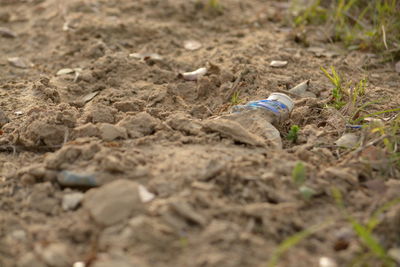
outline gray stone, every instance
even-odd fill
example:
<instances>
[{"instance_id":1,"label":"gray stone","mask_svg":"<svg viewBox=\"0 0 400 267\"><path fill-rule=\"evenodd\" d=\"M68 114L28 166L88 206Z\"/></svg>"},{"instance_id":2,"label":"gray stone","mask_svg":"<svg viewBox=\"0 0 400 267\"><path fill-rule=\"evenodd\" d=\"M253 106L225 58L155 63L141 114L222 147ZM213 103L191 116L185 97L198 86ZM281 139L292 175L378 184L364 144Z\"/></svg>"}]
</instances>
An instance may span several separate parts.
<instances>
[{"instance_id":1,"label":"gray stone","mask_svg":"<svg viewBox=\"0 0 400 267\"><path fill-rule=\"evenodd\" d=\"M57 174L57 180L60 185L68 187L94 187L99 185L99 183L96 175L92 173L83 173L65 170Z\"/></svg>"},{"instance_id":2,"label":"gray stone","mask_svg":"<svg viewBox=\"0 0 400 267\"><path fill-rule=\"evenodd\" d=\"M83 199L84 195L85 194L78 192L74 192L76 193L72 193L64 195L62 201L62 207L65 211L69 210L73 210L76 209Z\"/></svg>"},{"instance_id":3,"label":"gray stone","mask_svg":"<svg viewBox=\"0 0 400 267\"><path fill-rule=\"evenodd\" d=\"M128 218L134 214L138 214L144 212L144 206L140 198L138 188L138 184L134 182L126 180L117 180L98 188L88 191L85 195L83 203L84 208L88 210L93 219L99 224L108 226L119 222Z\"/></svg>"}]
</instances>

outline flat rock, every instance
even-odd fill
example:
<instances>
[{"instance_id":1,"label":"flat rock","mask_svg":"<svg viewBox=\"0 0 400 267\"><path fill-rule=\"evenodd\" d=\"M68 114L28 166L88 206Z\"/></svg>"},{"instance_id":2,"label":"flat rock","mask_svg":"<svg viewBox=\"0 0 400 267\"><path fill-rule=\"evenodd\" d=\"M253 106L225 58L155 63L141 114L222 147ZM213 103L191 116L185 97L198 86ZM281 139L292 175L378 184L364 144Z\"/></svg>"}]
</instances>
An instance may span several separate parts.
<instances>
[{"instance_id":1,"label":"flat rock","mask_svg":"<svg viewBox=\"0 0 400 267\"><path fill-rule=\"evenodd\" d=\"M25 68L29 68L34 66L31 62L26 59L19 57L11 57L7 59L8 63L14 67L25 69Z\"/></svg>"},{"instance_id":2,"label":"flat rock","mask_svg":"<svg viewBox=\"0 0 400 267\"><path fill-rule=\"evenodd\" d=\"M171 128L184 132L185 134L198 135L201 131L202 126L201 125L198 121L192 119L184 114L180 113L179 113L172 115L168 118L167 123Z\"/></svg>"},{"instance_id":3,"label":"flat rock","mask_svg":"<svg viewBox=\"0 0 400 267\"><path fill-rule=\"evenodd\" d=\"M310 81L308 80L303 82L302 82L289 90L288 92L289 92L293 94L298 95L300 96L304 94L309 87L309 85Z\"/></svg>"},{"instance_id":4,"label":"flat rock","mask_svg":"<svg viewBox=\"0 0 400 267\"><path fill-rule=\"evenodd\" d=\"M264 110L259 109L257 110L253 110L245 111L238 113L233 113L221 116L220 118L228 120L233 121L241 125L243 129L244 129L252 135L256 137L259 141L265 144L271 145L275 148L280 149L282 148L282 141L280 135L280 133L273 124L268 121L273 121L273 118L269 118L271 114L265 113Z\"/></svg>"},{"instance_id":5,"label":"flat rock","mask_svg":"<svg viewBox=\"0 0 400 267\"><path fill-rule=\"evenodd\" d=\"M217 132L226 137L231 138L236 141L242 143L252 145L262 145L264 144L263 140L259 137L249 132L238 123L234 121L218 118L220 119L209 120L203 125L206 131Z\"/></svg>"},{"instance_id":6,"label":"flat rock","mask_svg":"<svg viewBox=\"0 0 400 267\"><path fill-rule=\"evenodd\" d=\"M83 207L88 210L93 219L99 224L109 226L131 217L132 215L142 213L144 210L144 205L142 202L139 192L139 185L134 182L126 180L116 180L99 188L93 189L87 192L84 197Z\"/></svg>"},{"instance_id":7,"label":"flat rock","mask_svg":"<svg viewBox=\"0 0 400 267\"><path fill-rule=\"evenodd\" d=\"M356 146L358 142L359 138L356 134L351 133L347 133L343 135L342 135L335 143L337 146L351 148Z\"/></svg>"},{"instance_id":8,"label":"flat rock","mask_svg":"<svg viewBox=\"0 0 400 267\"><path fill-rule=\"evenodd\" d=\"M107 123L102 123L98 125L98 127L101 139L105 141L112 141L119 138L121 139L125 139L127 138L127 134L126 130L122 127L114 125Z\"/></svg>"}]
</instances>

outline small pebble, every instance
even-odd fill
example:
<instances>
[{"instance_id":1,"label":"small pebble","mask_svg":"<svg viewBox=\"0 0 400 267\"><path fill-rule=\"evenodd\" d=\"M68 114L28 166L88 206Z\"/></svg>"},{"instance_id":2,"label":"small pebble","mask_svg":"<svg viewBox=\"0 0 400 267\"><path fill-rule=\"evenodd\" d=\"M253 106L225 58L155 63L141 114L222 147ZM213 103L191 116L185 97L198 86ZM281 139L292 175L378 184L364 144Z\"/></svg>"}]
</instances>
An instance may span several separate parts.
<instances>
[{"instance_id":1,"label":"small pebble","mask_svg":"<svg viewBox=\"0 0 400 267\"><path fill-rule=\"evenodd\" d=\"M14 38L18 36L14 32L7 28L0 27L0 37L9 38Z\"/></svg>"},{"instance_id":2,"label":"small pebble","mask_svg":"<svg viewBox=\"0 0 400 267\"><path fill-rule=\"evenodd\" d=\"M187 72L181 73L177 76L183 78L184 80L191 81L195 81L199 79L200 77L204 76L207 72L207 68L203 67L191 72Z\"/></svg>"},{"instance_id":3,"label":"small pebble","mask_svg":"<svg viewBox=\"0 0 400 267\"><path fill-rule=\"evenodd\" d=\"M22 69L33 67L33 64L27 60L19 57L12 57L7 59L10 64L11 65L18 68L24 68Z\"/></svg>"},{"instance_id":4,"label":"small pebble","mask_svg":"<svg viewBox=\"0 0 400 267\"><path fill-rule=\"evenodd\" d=\"M284 67L289 63L286 61L278 61L272 60L274 61L271 61L270 65L271 67L280 68Z\"/></svg>"},{"instance_id":5,"label":"small pebble","mask_svg":"<svg viewBox=\"0 0 400 267\"><path fill-rule=\"evenodd\" d=\"M203 45L199 42L195 40L187 40L185 41L184 42L184 47L185 49L193 51L196 50L200 49L202 46Z\"/></svg>"},{"instance_id":6,"label":"small pebble","mask_svg":"<svg viewBox=\"0 0 400 267\"><path fill-rule=\"evenodd\" d=\"M86 267L86 264L84 262L80 261L79 262L75 262L73 265L73 267Z\"/></svg>"},{"instance_id":7,"label":"small pebble","mask_svg":"<svg viewBox=\"0 0 400 267\"><path fill-rule=\"evenodd\" d=\"M74 69L68 68L63 68L65 69L61 69L55 74L58 76L68 74L74 73L75 71Z\"/></svg>"},{"instance_id":8,"label":"small pebble","mask_svg":"<svg viewBox=\"0 0 400 267\"><path fill-rule=\"evenodd\" d=\"M142 201L144 203L152 201L155 197L155 195L147 190L147 188L142 185L139 185L138 190L139 190L139 194Z\"/></svg>"},{"instance_id":9,"label":"small pebble","mask_svg":"<svg viewBox=\"0 0 400 267\"><path fill-rule=\"evenodd\" d=\"M158 61L163 60L163 57L160 55L156 53L132 53L128 55L130 56L129 57L138 59L143 60L154 60Z\"/></svg>"},{"instance_id":10,"label":"small pebble","mask_svg":"<svg viewBox=\"0 0 400 267\"><path fill-rule=\"evenodd\" d=\"M62 206L63 210L67 211L68 210L72 210L76 209L83 199L84 195L85 194L78 192L74 192L76 193L72 193L64 195L62 201Z\"/></svg>"},{"instance_id":11,"label":"small pebble","mask_svg":"<svg viewBox=\"0 0 400 267\"><path fill-rule=\"evenodd\" d=\"M319 266L322 267L337 267L337 266L336 262L332 259L328 257L320 257L319 262Z\"/></svg>"}]
</instances>

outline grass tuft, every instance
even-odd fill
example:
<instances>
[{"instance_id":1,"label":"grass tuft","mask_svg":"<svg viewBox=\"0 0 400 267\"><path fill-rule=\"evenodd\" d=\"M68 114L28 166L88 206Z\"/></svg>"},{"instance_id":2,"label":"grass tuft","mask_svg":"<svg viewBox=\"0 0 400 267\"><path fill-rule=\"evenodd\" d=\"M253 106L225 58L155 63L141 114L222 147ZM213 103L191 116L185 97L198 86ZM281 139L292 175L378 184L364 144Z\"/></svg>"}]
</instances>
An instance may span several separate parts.
<instances>
[{"instance_id":1,"label":"grass tuft","mask_svg":"<svg viewBox=\"0 0 400 267\"><path fill-rule=\"evenodd\" d=\"M390 60L395 60L400 58L400 0L344 0L328 1L314 0L308 5L304 5L304 1L298 0L291 0L291 7L293 17L293 21L296 26L303 26L309 24L316 24L320 25L325 23L325 27L330 28L332 32L331 40L343 42L349 49L354 49L374 51L379 53Z\"/></svg>"},{"instance_id":2,"label":"grass tuft","mask_svg":"<svg viewBox=\"0 0 400 267\"><path fill-rule=\"evenodd\" d=\"M333 88L331 92L332 96L332 102L333 106L337 109L341 109L346 103L344 100L346 93L346 91L341 78L332 65L331 67L331 75L325 68L321 67L320 67L323 72L325 75L330 81L334 87Z\"/></svg>"},{"instance_id":3,"label":"grass tuft","mask_svg":"<svg viewBox=\"0 0 400 267\"><path fill-rule=\"evenodd\" d=\"M240 91L238 91L240 90L236 91L232 94L231 99L231 105L237 105L243 102L242 101L240 98Z\"/></svg>"},{"instance_id":4,"label":"grass tuft","mask_svg":"<svg viewBox=\"0 0 400 267\"><path fill-rule=\"evenodd\" d=\"M331 105L338 110L343 108L346 105L354 107L358 104L359 98L365 95L367 81L365 78L361 80L352 87L352 82L348 81L345 82L333 66L331 66L331 74L325 68L321 67L320 68L326 77L329 79L333 86L331 93L332 100Z\"/></svg>"},{"instance_id":5,"label":"grass tuft","mask_svg":"<svg viewBox=\"0 0 400 267\"><path fill-rule=\"evenodd\" d=\"M306 170L304 164L300 161L298 161L293 169L292 174L292 179L295 184L299 186L300 185L301 185L305 182L306 178Z\"/></svg>"},{"instance_id":6,"label":"grass tuft","mask_svg":"<svg viewBox=\"0 0 400 267\"><path fill-rule=\"evenodd\" d=\"M288 139L286 140L292 141L294 143L297 141L298 137L298 132L300 131L300 127L297 125L292 125L290 129L286 138Z\"/></svg>"}]
</instances>

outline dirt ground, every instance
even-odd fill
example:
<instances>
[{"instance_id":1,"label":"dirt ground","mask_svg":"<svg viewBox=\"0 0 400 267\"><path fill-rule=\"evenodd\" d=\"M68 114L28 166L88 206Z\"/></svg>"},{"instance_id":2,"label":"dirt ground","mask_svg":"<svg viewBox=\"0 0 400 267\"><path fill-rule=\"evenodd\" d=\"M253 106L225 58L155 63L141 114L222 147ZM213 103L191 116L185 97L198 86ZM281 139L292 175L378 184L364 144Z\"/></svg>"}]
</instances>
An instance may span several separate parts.
<instances>
[{"instance_id":1,"label":"dirt ground","mask_svg":"<svg viewBox=\"0 0 400 267\"><path fill-rule=\"evenodd\" d=\"M223 0L223 10L209 9L199 0L70 0L0 0L0 266L40 267L87 266L266 266L279 244L287 238L303 230L318 226L322 228L282 255L277 266L336 266L321 263L321 257L328 257L339 266L346 266L368 250L352 230L351 225L332 197L332 187L342 191L346 211L364 224L380 206L400 196L399 174L385 159L385 152L373 145L359 154L336 146L334 142L346 132L361 136L362 130L348 129L340 111L325 107L332 87L319 68L332 65L348 79L356 81L366 77L368 81L365 101L386 100L369 106L371 112L400 107L399 87L400 77L391 62L384 63L374 54L345 50L340 45L328 42L324 29L314 28L301 32L289 28L286 20L287 2L259 0ZM266 98L271 92L283 92L306 80L311 80L307 95L293 96L296 104L290 119L277 126L283 136L282 147L270 145L269 139L247 131L227 133L211 123L214 117L228 112L236 89L242 102ZM400 248L400 206L396 205L381 215L374 236L389 252ZM307 172L306 185L316 192L310 200L305 200L292 179L292 170L298 161L303 161ZM208 66L207 74L196 81L185 81L178 73L196 70ZM297 143L284 139L290 127L295 124L301 127ZM197 40L202 46L194 51L184 47L187 40ZM272 60L288 61L287 67L275 68L269 66Z\"/></svg>"}]
</instances>

